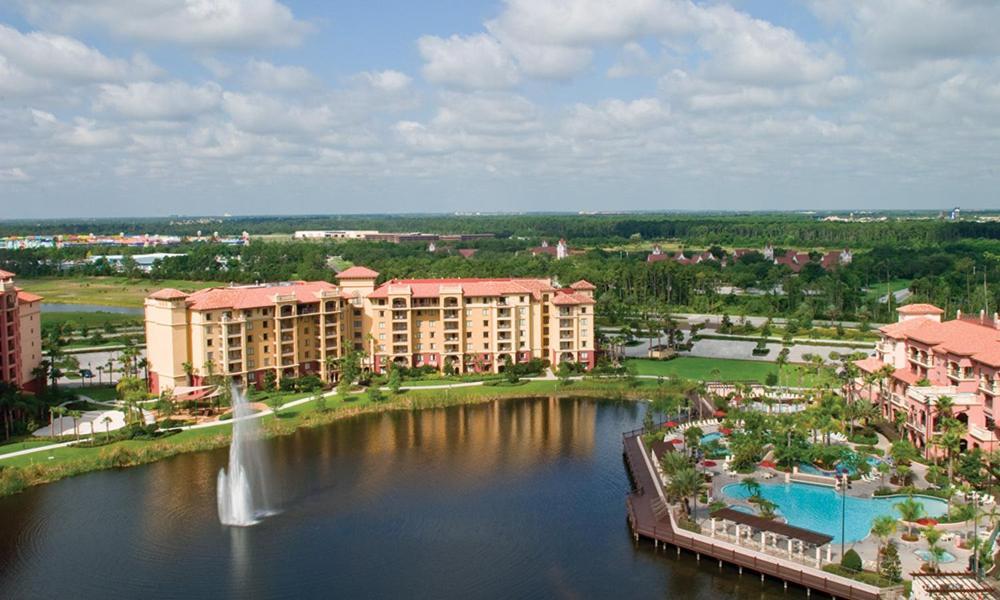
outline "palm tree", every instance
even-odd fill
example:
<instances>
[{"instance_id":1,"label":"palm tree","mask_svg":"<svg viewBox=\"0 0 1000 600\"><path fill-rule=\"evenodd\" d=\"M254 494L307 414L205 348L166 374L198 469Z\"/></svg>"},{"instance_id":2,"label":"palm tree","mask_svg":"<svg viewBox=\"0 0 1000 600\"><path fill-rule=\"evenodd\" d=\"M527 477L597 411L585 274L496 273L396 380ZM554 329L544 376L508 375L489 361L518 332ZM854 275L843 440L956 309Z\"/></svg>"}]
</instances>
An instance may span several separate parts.
<instances>
[{"instance_id":1,"label":"palm tree","mask_svg":"<svg viewBox=\"0 0 1000 600\"><path fill-rule=\"evenodd\" d=\"M938 544L943 532L933 527L928 527L923 530L924 536L928 543L930 556L931 560L929 562L932 570L937 572L940 561L945 551Z\"/></svg>"},{"instance_id":2,"label":"palm tree","mask_svg":"<svg viewBox=\"0 0 1000 600\"><path fill-rule=\"evenodd\" d=\"M696 449L700 446L700 442L703 435L703 430L698 427L689 427L684 432L683 436L690 455L694 457Z\"/></svg>"},{"instance_id":3,"label":"palm tree","mask_svg":"<svg viewBox=\"0 0 1000 600\"><path fill-rule=\"evenodd\" d=\"M752 476L742 478L741 485L751 499L761 496L761 484Z\"/></svg>"},{"instance_id":4,"label":"palm tree","mask_svg":"<svg viewBox=\"0 0 1000 600\"><path fill-rule=\"evenodd\" d=\"M667 485L666 490L669 497L675 501L686 501L690 497L694 497L697 504L697 497L701 492L705 484L704 477L692 467L687 467L675 472L671 477ZM687 506L685 502L685 510L691 517L693 513Z\"/></svg>"},{"instance_id":5,"label":"palm tree","mask_svg":"<svg viewBox=\"0 0 1000 600\"><path fill-rule=\"evenodd\" d=\"M872 523L871 533L879 539L879 543L877 557L881 557L882 551L887 541L897 531L897 521L892 515L882 515L874 519Z\"/></svg>"},{"instance_id":6,"label":"palm tree","mask_svg":"<svg viewBox=\"0 0 1000 600\"><path fill-rule=\"evenodd\" d=\"M102 422L105 426L106 430L106 440L110 440L110 425L113 421L111 417L107 415L103 417Z\"/></svg>"},{"instance_id":7,"label":"palm tree","mask_svg":"<svg viewBox=\"0 0 1000 600\"><path fill-rule=\"evenodd\" d=\"M76 439L79 440L79 429L78 425L80 417L82 416L82 412L78 410L70 410L67 414L73 419L74 427L74 431Z\"/></svg>"},{"instance_id":8,"label":"palm tree","mask_svg":"<svg viewBox=\"0 0 1000 600\"><path fill-rule=\"evenodd\" d=\"M68 411L64 406L56 406L51 409L51 412L59 419L60 423L59 435L62 435L63 431L62 424L62 417L66 415ZM50 432L52 435L56 435L54 430L50 426Z\"/></svg>"},{"instance_id":9,"label":"palm tree","mask_svg":"<svg viewBox=\"0 0 1000 600\"><path fill-rule=\"evenodd\" d=\"M182 368L185 373L187 378L188 386L193 386L193 380L194 368L192 362L182 362Z\"/></svg>"},{"instance_id":10,"label":"palm tree","mask_svg":"<svg viewBox=\"0 0 1000 600\"><path fill-rule=\"evenodd\" d=\"M906 521L907 531L908 535L913 535L913 524L918 520L923 517L925 513L924 506L919 502L915 500L911 494L904 500L898 503L894 504L894 508L899 512L901 520Z\"/></svg>"}]
</instances>

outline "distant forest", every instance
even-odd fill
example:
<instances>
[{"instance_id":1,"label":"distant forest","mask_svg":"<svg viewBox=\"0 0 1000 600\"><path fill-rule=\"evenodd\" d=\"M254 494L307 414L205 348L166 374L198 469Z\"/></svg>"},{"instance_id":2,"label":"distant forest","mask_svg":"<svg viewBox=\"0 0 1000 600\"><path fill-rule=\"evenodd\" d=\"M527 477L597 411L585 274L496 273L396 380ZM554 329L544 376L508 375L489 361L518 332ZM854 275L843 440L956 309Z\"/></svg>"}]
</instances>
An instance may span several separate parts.
<instances>
[{"instance_id":1,"label":"distant forest","mask_svg":"<svg viewBox=\"0 0 1000 600\"><path fill-rule=\"evenodd\" d=\"M581 215L545 214L467 216L446 215L406 216L370 215L269 217L188 218L167 219L10 221L0 223L0 236L11 235L146 233L193 235L200 231L204 234L237 235L246 230L252 235L271 234L289 234L297 230L316 229L374 229L393 232L418 231L432 233L495 233L498 237L567 239L578 245L608 244L637 238L646 240L675 239L691 245L760 245L769 241L777 246L798 247L837 247L868 248L879 244L900 243L910 246L930 245L969 239L1000 239L1000 223L956 222L933 219L898 219L898 214L890 213L887 221L863 223L825 222L809 215L788 213L755 213L743 215L662 214Z\"/></svg>"},{"instance_id":2,"label":"distant forest","mask_svg":"<svg viewBox=\"0 0 1000 600\"><path fill-rule=\"evenodd\" d=\"M949 222L929 219L858 223L823 222L800 215L777 214L742 216L603 215L589 216L377 217L228 219L221 223L178 224L156 221L106 224L99 231L80 223L62 226L46 223L43 231L185 233L218 231L225 236L247 230L254 234L310 229L365 229L451 233L493 232L500 238L439 245L431 254L426 244L328 240L303 242L255 240L247 247L208 243L188 243L168 248L187 255L158 262L151 273L143 273L132 261L126 262L124 275L134 278L229 281L239 283L304 279L333 279L337 265L362 264L378 270L382 278L552 276L565 284L583 278L597 284L601 311L612 316L649 308L658 310L794 316L804 322L817 318L883 322L894 319L894 304L877 302L890 285L908 285L915 301L935 302L950 314L997 310L1000 300L1000 223ZM786 249L852 248L853 263L826 271L815 261L796 274L786 266L772 264L755 251L735 261L730 255L725 267L715 260L686 266L672 260L650 263L645 261L653 242L683 245L688 253L708 249L721 258L730 247L760 248L770 241L779 253ZM60 249L0 251L0 268L18 273L20 277L122 275L103 261L66 268L67 264L90 255L150 252L142 248L69 247ZM575 253L566 260L531 255L529 248L546 239L553 243L560 237L566 237ZM463 258L457 248L476 248L475 257ZM2 226L15 229L23 224Z\"/></svg>"}]
</instances>

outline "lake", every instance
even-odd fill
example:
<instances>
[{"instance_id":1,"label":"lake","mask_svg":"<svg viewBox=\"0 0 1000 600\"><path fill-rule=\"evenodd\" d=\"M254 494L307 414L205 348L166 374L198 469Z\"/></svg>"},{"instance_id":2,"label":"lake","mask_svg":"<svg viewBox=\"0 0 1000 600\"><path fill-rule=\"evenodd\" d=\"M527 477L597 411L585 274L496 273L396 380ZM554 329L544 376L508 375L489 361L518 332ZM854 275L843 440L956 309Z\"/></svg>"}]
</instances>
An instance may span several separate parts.
<instances>
[{"instance_id":1,"label":"lake","mask_svg":"<svg viewBox=\"0 0 1000 600\"><path fill-rule=\"evenodd\" d=\"M634 543L626 522L625 496L629 485L622 458L621 432L639 426L645 405L572 399L523 399L415 412L401 411L356 417L265 442L281 512L251 528L222 528L216 515L215 478L227 459L227 449L184 455L142 467L79 476L0 500L0 598L683 598L688 599L805 597L754 576L738 576L735 569Z\"/></svg>"}]
</instances>

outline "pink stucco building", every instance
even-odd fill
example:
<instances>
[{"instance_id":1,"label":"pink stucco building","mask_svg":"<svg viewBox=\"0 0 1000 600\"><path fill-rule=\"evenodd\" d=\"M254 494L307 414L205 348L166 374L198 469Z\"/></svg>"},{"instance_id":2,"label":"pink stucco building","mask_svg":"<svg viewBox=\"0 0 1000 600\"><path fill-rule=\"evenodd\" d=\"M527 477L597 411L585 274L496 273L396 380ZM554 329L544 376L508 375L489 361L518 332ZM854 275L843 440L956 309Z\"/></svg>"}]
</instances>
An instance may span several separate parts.
<instances>
[{"instance_id":1,"label":"pink stucco building","mask_svg":"<svg viewBox=\"0 0 1000 600\"><path fill-rule=\"evenodd\" d=\"M865 393L870 392L885 418L892 422L901 411L905 416L906 436L929 456L935 451L932 446L935 435L939 433L936 401L944 395L953 399L953 415L968 427L961 448L980 448L986 451L999 449L995 417L1000 409L1000 317L983 313L975 316L958 314L955 320L942 321L943 310L930 304L913 304L900 307L898 322L881 327L882 340L877 345L875 355L856 363L863 373L890 373L879 385L859 384Z\"/></svg>"}]
</instances>

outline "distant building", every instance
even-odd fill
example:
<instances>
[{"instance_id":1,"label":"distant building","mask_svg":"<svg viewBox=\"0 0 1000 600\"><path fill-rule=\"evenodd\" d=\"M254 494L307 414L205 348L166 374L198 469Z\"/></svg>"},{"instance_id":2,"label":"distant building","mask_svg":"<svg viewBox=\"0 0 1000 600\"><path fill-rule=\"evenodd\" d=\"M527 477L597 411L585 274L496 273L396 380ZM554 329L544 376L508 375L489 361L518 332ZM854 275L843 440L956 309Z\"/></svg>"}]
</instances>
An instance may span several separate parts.
<instances>
[{"instance_id":1,"label":"distant building","mask_svg":"<svg viewBox=\"0 0 1000 600\"><path fill-rule=\"evenodd\" d=\"M280 284L210 288L190 294L166 288L148 296L145 303L147 350L153 391L202 384L210 371L238 381L260 386L269 371L279 379L314 374L331 383L340 375L336 367L345 343L365 353L365 367L381 373L392 364L408 367L430 366L442 370L500 372L507 365L542 358L556 366L567 361L591 368L595 365L594 318L594 286L584 280L562 288L550 279L417 279L391 280L376 287L378 272L356 265L337 274L338 284L299 281Z\"/></svg>"},{"instance_id":2,"label":"distant building","mask_svg":"<svg viewBox=\"0 0 1000 600\"><path fill-rule=\"evenodd\" d=\"M956 221L961 219L961 209L958 207L954 207L956 208L953 208L950 214L950 220Z\"/></svg>"},{"instance_id":3,"label":"distant building","mask_svg":"<svg viewBox=\"0 0 1000 600\"><path fill-rule=\"evenodd\" d=\"M404 232L400 233L382 232L375 230L304 230L294 232L293 239L301 240L334 239L381 241L393 243L415 242L458 241L468 241L494 238L496 234L490 233L460 234L438 234L415 232Z\"/></svg>"},{"instance_id":4,"label":"distant building","mask_svg":"<svg viewBox=\"0 0 1000 600\"><path fill-rule=\"evenodd\" d=\"M181 257L187 256L183 253L152 253L150 254L122 255L97 255L88 257L87 262L91 264L95 264L102 260L106 262L114 269L120 271L124 269L124 264L127 258L134 260L138 269L146 273L151 272L156 263L168 258Z\"/></svg>"},{"instance_id":5,"label":"distant building","mask_svg":"<svg viewBox=\"0 0 1000 600\"><path fill-rule=\"evenodd\" d=\"M34 373L43 360L40 317L42 297L20 289L15 286L13 273L0 270L0 381L17 386L28 391L39 391L46 382L37 379Z\"/></svg>"},{"instance_id":6,"label":"distant building","mask_svg":"<svg viewBox=\"0 0 1000 600\"><path fill-rule=\"evenodd\" d=\"M555 247L549 245L548 240L543 240L540 246L531 248L529 250L532 256L536 256L547 255L559 260L565 259L572 255L582 254L582 251L570 249L565 239L560 239Z\"/></svg>"}]
</instances>

